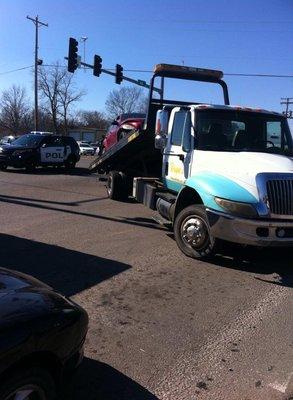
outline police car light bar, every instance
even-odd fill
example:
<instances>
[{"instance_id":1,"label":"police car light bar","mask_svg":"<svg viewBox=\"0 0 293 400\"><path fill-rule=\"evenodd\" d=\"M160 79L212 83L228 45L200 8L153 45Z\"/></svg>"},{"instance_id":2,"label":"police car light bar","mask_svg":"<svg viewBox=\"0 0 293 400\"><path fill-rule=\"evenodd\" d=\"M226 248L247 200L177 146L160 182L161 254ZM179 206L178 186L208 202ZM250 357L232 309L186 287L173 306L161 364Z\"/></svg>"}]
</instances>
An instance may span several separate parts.
<instances>
[{"instance_id":1,"label":"police car light bar","mask_svg":"<svg viewBox=\"0 0 293 400\"><path fill-rule=\"evenodd\" d=\"M223 76L223 72L218 70L213 70L201 68L192 67L175 65L169 64L157 64L154 69L154 73L157 74L161 75L168 74L177 74L175 73L182 74L191 75L195 77L202 78L221 79Z\"/></svg>"}]
</instances>

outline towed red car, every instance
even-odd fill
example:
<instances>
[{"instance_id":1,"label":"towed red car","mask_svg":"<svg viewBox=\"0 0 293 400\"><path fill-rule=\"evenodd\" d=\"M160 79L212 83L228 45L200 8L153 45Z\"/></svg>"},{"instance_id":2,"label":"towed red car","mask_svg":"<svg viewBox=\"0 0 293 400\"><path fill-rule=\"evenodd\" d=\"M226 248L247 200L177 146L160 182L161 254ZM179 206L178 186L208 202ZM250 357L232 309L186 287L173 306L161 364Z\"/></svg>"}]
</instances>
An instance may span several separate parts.
<instances>
[{"instance_id":1,"label":"towed red car","mask_svg":"<svg viewBox=\"0 0 293 400\"><path fill-rule=\"evenodd\" d=\"M138 130L142 128L144 121L146 117L146 114L140 113L130 113L126 114L122 114L117 117L112 123L103 141L103 151L106 151L124 137L129 131L134 130Z\"/></svg>"}]
</instances>

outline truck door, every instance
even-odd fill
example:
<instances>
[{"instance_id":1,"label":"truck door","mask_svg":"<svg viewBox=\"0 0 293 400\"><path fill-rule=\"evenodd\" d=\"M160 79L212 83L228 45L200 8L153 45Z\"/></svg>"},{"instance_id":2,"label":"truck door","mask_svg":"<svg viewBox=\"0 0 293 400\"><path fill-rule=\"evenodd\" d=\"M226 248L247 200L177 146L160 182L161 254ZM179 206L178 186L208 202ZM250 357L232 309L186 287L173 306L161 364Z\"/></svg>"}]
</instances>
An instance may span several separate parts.
<instances>
[{"instance_id":1,"label":"truck door","mask_svg":"<svg viewBox=\"0 0 293 400\"><path fill-rule=\"evenodd\" d=\"M190 174L190 168L194 139L193 141L192 122L192 118L190 109L177 107L172 112L168 132L168 141L163 154L163 180L168 188L175 191L179 191Z\"/></svg>"}]
</instances>

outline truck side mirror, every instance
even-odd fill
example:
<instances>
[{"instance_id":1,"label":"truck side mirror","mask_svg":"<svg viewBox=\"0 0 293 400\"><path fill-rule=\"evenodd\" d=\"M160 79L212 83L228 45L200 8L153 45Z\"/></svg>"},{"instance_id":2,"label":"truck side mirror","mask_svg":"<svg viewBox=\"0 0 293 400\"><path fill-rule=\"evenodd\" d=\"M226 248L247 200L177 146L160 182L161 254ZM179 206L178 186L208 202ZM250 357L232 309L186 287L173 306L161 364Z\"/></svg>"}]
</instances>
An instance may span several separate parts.
<instances>
[{"instance_id":1,"label":"truck side mirror","mask_svg":"<svg viewBox=\"0 0 293 400\"><path fill-rule=\"evenodd\" d=\"M166 147L167 143L167 137L168 136L160 134L162 135L156 135L155 138L155 147L156 149L160 149L162 150Z\"/></svg>"},{"instance_id":2,"label":"truck side mirror","mask_svg":"<svg viewBox=\"0 0 293 400\"><path fill-rule=\"evenodd\" d=\"M168 130L168 126L169 114L167 110L160 110L158 111L157 112L156 118L155 139L155 148L163 150L166 147L167 143Z\"/></svg>"}]
</instances>

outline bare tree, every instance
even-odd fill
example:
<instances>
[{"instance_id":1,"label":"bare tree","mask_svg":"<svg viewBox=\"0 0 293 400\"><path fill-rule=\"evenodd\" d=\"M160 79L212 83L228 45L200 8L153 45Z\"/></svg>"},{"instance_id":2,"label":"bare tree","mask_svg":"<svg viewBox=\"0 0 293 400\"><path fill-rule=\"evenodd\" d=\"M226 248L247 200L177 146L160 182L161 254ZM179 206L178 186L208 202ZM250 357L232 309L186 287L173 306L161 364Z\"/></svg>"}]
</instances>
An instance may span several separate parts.
<instances>
[{"instance_id":1,"label":"bare tree","mask_svg":"<svg viewBox=\"0 0 293 400\"><path fill-rule=\"evenodd\" d=\"M80 100L85 93L84 91L79 91L75 88L72 75L68 73L66 69L58 63L57 63L48 69L42 68L39 74L39 89L44 100L43 111L47 111L51 115L54 131L58 133L60 129L60 124L62 123L67 134L69 110L74 103Z\"/></svg>"},{"instance_id":2,"label":"bare tree","mask_svg":"<svg viewBox=\"0 0 293 400\"><path fill-rule=\"evenodd\" d=\"M40 68L39 73L39 87L41 95L44 100L43 107L44 111L49 113L52 119L54 132L58 133L59 129L58 122L58 114L60 106L58 99L58 89L63 78L66 72L65 68L60 68L60 66L57 62L56 64L48 69Z\"/></svg>"},{"instance_id":3,"label":"bare tree","mask_svg":"<svg viewBox=\"0 0 293 400\"><path fill-rule=\"evenodd\" d=\"M106 129L109 124L109 122L103 113L96 111L80 111L79 114L79 120L82 126L84 126L90 128Z\"/></svg>"},{"instance_id":4,"label":"bare tree","mask_svg":"<svg viewBox=\"0 0 293 400\"><path fill-rule=\"evenodd\" d=\"M32 122L32 115L28 99L26 93L25 89L19 86L13 85L10 89L3 91L0 101L0 124L2 128L7 129L11 133L15 135L22 133L27 130L31 128Z\"/></svg>"},{"instance_id":5,"label":"bare tree","mask_svg":"<svg viewBox=\"0 0 293 400\"><path fill-rule=\"evenodd\" d=\"M135 112L146 112L146 99L141 88L138 88L134 86L130 86L128 87L121 87L119 90L115 89L111 91L106 101L105 106L110 118L114 118L119 114Z\"/></svg>"},{"instance_id":6,"label":"bare tree","mask_svg":"<svg viewBox=\"0 0 293 400\"><path fill-rule=\"evenodd\" d=\"M69 110L71 105L76 102L80 100L85 94L85 90L78 90L74 85L73 80L73 75L67 72L63 77L57 90L58 94L58 101L60 105L59 113L62 117L64 125L65 134L69 133L68 132L68 124Z\"/></svg>"}]
</instances>

